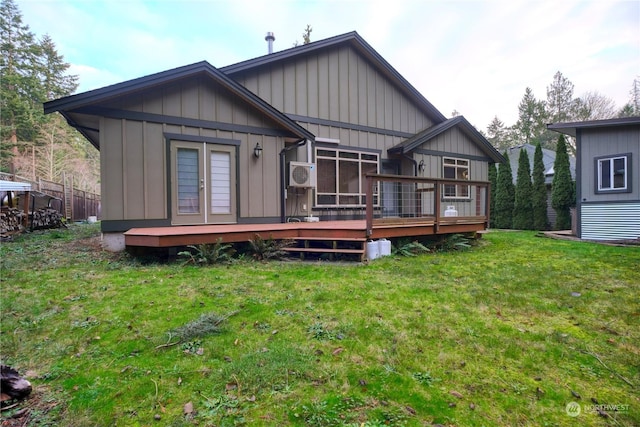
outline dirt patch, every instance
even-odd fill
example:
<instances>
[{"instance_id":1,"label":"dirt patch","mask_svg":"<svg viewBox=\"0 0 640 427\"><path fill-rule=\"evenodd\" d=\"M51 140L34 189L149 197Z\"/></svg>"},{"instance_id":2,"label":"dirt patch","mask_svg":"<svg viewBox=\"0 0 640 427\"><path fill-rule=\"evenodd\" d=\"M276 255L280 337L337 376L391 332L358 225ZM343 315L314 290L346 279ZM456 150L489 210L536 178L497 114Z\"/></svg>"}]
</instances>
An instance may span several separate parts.
<instances>
[{"instance_id":1,"label":"dirt patch","mask_svg":"<svg viewBox=\"0 0 640 427\"><path fill-rule=\"evenodd\" d=\"M21 427L29 425L35 421L39 423L45 420L49 423L55 423L57 416L62 410L61 403L51 398L51 395L47 387L42 386L36 388L27 399L17 402L8 402L9 404L2 408L0 419L0 426L5 427Z\"/></svg>"}]
</instances>

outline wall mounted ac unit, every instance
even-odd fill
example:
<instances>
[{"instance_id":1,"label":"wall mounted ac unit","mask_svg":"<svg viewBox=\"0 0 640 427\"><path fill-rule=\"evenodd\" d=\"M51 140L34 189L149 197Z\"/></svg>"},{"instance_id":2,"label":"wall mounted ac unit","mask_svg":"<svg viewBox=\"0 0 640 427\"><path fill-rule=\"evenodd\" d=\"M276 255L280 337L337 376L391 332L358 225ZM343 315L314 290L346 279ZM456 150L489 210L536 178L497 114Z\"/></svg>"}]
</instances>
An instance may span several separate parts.
<instances>
[{"instance_id":1,"label":"wall mounted ac unit","mask_svg":"<svg viewBox=\"0 0 640 427\"><path fill-rule=\"evenodd\" d=\"M289 187L308 188L312 188L316 187L316 166L314 163L298 162L291 161L289 164Z\"/></svg>"}]
</instances>

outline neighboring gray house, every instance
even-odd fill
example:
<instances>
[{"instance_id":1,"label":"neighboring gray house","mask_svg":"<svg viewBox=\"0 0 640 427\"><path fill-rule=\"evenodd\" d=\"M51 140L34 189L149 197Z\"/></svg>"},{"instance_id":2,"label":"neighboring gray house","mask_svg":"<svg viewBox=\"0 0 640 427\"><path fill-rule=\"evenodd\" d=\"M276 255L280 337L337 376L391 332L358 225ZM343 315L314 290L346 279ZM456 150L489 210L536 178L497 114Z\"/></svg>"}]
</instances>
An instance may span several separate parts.
<instances>
[{"instance_id":1,"label":"neighboring gray house","mask_svg":"<svg viewBox=\"0 0 640 427\"><path fill-rule=\"evenodd\" d=\"M544 170L545 176L545 182L547 189L547 217L551 228L555 228L556 213L551 204L552 187L551 189L554 173L555 151L542 148ZM531 171L533 171L533 164L536 145L528 144L523 144L518 146L512 147L507 150L507 155L509 159L512 172L514 185L516 184L520 152L523 149L527 151L529 159ZM569 155L571 177L575 180L576 164L576 158Z\"/></svg>"},{"instance_id":2,"label":"neighboring gray house","mask_svg":"<svg viewBox=\"0 0 640 427\"><path fill-rule=\"evenodd\" d=\"M630 117L613 119L566 123L556 123L547 125L550 129L576 138L577 160L576 164L577 234L581 239L596 240L615 240L640 239L640 117Z\"/></svg>"}]
</instances>

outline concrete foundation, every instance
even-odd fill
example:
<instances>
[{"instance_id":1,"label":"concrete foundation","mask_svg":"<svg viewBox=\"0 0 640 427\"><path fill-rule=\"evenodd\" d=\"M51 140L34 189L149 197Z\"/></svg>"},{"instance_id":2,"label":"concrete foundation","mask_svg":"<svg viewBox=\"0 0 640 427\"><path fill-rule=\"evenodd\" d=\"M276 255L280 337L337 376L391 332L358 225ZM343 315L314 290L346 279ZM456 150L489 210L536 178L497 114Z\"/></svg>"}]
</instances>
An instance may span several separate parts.
<instances>
[{"instance_id":1,"label":"concrete foundation","mask_svg":"<svg viewBox=\"0 0 640 427\"><path fill-rule=\"evenodd\" d=\"M112 252L120 252L125 250L125 238L123 233L102 233L102 247L106 250Z\"/></svg>"}]
</instances>

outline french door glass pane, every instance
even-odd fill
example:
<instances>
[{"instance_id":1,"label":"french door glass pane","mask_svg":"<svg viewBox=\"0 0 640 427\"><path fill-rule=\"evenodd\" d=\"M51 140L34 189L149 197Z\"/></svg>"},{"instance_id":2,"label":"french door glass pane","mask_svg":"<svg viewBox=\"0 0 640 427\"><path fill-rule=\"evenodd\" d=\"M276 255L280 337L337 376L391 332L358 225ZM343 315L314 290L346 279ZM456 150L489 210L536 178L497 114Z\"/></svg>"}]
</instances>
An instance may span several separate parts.
<instances>
[{"instance_id":1,"label":"french door glass pane","mask_svg":"<svg viewBox=\"0 0 640 427\"><path fill-rule=\"evenodd\" d=\"M179 148L177 150L177 181L178 213L200 213L199 186L198 150Z\"/></svg>"},{"instance_id":2,"label":"french door glass pane","mask_svg":"<svg viewBox=\"0 0 640 427\"><path fill-rule=\"evenodd\" d=\"M210 152L211 176L211 213L216 214L227 214L231 213L231 180L230 157L230 153L226 152Z\"/></svg>"}]
</instances>

